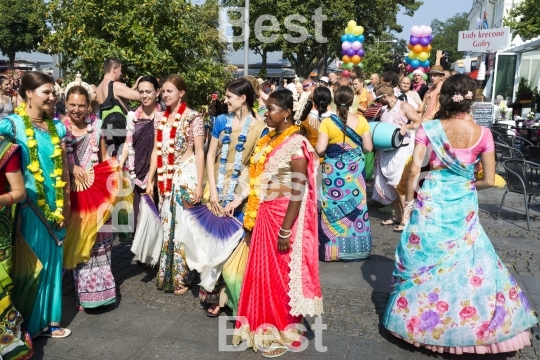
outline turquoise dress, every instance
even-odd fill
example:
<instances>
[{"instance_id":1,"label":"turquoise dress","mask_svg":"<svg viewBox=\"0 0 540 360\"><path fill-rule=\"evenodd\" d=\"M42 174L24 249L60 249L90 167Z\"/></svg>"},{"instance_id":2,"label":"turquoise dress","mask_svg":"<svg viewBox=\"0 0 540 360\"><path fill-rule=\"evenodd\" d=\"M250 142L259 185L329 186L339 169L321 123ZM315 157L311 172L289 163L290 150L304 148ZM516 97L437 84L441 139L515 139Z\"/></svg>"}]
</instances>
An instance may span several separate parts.
<instances>
[{"instance_id":1,"label":"turquoise dress","mask_svg":"<svg viewBox=\"0 0 540 360\"><path fill-rule=\"evenodd\" d=\"M34 177L27 167L30 162L24 123L21 117L17 115L10 115L0 121L0 134L15 141L20 147L22 151L22 170L24 175L27 198L21 205L19 215L21 220L20 231L26 241L43 265L34 307L30 318L25 320L24 324L33 338L51 326L59 327L62 313L62 296L63 242L66 233L65 228L57 232L52 223L46 220L44 215L37 205L37 196ZM51 155L54 149L49 132L34 125L35 137L38 144L38 155L43 174L52 174L54 165ZM55 199L55 190L50 176L45 176L44 186L46 199L52 211L56 210ZM62 143L66 134L66 129L60 121L55 121L55 126Z\"/></svg>"},{"instance_id":2,"label":"turquoise dress","mask_svg":"<svg viewBox=\"0 0 540 360\"><path fill-rule=\"evenodd\" d=\"M437 157L443 161L444 169L432 170L428 173L416 200L410 221L402 234L396 253L393 290L388 302L384 319L384 326L393 333L410 342L424 345L441 347L448 351L452 348L480 347L493 350L489 345L527 337L528 333L523 333L538 322L525 295L498 256L479 221L477 193L474 182L474 165L461 162L453 151L439 120L423 122L425 132Z\"/></svg>"}]
</instances>

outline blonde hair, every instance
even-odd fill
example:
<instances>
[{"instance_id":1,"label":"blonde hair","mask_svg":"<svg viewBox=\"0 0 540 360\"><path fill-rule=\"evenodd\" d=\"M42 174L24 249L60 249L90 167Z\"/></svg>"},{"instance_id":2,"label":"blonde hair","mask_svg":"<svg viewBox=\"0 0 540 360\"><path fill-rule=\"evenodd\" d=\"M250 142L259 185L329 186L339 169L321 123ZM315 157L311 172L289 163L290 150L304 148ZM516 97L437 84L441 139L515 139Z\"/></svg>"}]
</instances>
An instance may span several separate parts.
<instances>
[{"instance_id":1,"label":"blonde hair","mask_svg":"<svg viewBox=\"0 0 540 360\"><path fill-rule=\"evenodd\" d=\"M255 92L255 100L258 100L260 95L260 85L256 78L255 77L250 75L245 75L247 76L243 76L243 78L247 79L251 84Z\"/></svg>"}]
</instances>

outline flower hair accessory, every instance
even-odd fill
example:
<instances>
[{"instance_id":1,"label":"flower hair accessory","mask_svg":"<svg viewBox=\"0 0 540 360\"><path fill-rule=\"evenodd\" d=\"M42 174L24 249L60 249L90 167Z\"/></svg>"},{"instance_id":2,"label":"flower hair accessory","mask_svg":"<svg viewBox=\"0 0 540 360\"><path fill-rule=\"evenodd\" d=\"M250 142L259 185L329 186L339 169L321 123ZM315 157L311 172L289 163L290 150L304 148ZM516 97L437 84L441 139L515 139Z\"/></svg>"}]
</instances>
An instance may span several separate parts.
<instances>
[{"instance_id":1,"label":"flower hair accessory","mask_svg":"<svg viewBox=\"0 0 540 360\"><path fill-rule=\"evenodd\" d=\"M470 91L468 91L464 98L470 100L472 100L473 96L473 93Z\"/></svg>"},{"instance_id":2,"label":"flower hair accessory","mask_svg":"<svg viewBox=\"0 0 540 360\"><path fill-rule=\"evenodd\" d=\"M459 94L460 93L455 93L453 97L452 98L453 102L460 102L464 100L464 99L463 95Z\"/></svg>"},{"instance_id":3,"label":"flower hair accessory","mask_svg":"<svg viewBox=\"0 0 540 360\"><path fill-rule=\"evenodd\" d=\"M300 96L295 98L293 104L294 120L299 123L301 121L301 117L306 105L309 98L310 92L303 92Z\"/></svg>"}]
</instances>

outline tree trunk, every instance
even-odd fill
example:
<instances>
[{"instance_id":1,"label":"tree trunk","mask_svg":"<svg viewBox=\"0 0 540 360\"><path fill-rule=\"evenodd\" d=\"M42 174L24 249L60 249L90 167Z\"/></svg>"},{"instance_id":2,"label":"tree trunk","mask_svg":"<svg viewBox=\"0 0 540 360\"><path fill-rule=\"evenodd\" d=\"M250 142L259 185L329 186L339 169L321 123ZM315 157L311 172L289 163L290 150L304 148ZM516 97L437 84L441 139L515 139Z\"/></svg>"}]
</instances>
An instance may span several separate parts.
<instances>
[{"instance_id":1,"label":"tree trunk","mask_svg":"<svg viewBox=\"0 0 540 360\"><path fill-rule=\"evenodd\" d=\"M13 52L10 52L6 55L8 55L9 63L9 69L12 70L14 69L15 55L16 54L13 50Z\"/></svg>"},{"instance_id":2,"label":"tree trunk","mask_svg":"<svg viewBox=\"0 0 540 360\"><path fill-rule=\"evenodd\" d=\"M262 50L262 60L261 69L259 75L261 77L266 77L267 71L267 51L264 47Z\"/></svg>"}]
</instances>

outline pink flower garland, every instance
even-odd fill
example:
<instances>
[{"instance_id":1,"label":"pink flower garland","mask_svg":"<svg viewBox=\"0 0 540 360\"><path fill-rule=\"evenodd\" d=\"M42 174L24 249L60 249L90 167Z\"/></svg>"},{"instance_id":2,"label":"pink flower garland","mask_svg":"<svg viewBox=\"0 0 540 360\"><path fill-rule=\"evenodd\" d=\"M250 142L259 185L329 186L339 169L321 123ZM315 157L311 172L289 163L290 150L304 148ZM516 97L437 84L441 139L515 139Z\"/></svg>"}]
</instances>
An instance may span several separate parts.
<instances>
[{"instance_id":1,"label":"pink flower garland","mask_svg":"<svg viewBox=\"0 0 540 360\"><path fill-rule=\"evenodd\" d=\"M91 161L94 166L99 161L98 154L99 149L95 131L93 127L96 123L96 117L93 115L89 115L85 120L87 127L87 133L89 136L90 146L92 150ZM69 164L75 164L75 156L73 147L76 142L75 138L72 132L72 124L70 120L69 116L66 115L63 120L64 126L65 124L67 134L66 137L66 145L67 159Z\"/></svg>"}]
</instances>

